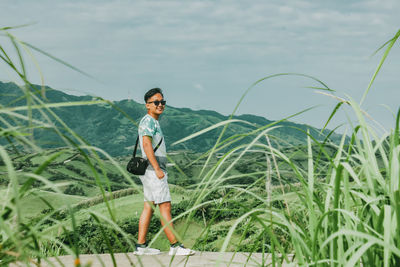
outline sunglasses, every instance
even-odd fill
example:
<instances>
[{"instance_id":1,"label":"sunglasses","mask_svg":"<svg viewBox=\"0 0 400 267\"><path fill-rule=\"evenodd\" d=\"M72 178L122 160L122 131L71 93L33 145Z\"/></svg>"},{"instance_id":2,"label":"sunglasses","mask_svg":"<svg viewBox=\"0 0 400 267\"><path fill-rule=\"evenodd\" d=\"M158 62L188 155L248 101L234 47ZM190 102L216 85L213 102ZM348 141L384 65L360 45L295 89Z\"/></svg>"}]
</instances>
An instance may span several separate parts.
<instances>
[{"instance_id":1,"label":"sunglasses","mask_svg":"<svg viewBox=\"0 0 400 267\"><path fill-rule=\"evenodd\" d=\"M155 106L158 106L160 104L164 106L165 104L166 106L166 101L164 100L158 101L160 100L156 100L156 101L147 102L148 104L153 103L154 103Z\"/></svg>"}]
</instances>

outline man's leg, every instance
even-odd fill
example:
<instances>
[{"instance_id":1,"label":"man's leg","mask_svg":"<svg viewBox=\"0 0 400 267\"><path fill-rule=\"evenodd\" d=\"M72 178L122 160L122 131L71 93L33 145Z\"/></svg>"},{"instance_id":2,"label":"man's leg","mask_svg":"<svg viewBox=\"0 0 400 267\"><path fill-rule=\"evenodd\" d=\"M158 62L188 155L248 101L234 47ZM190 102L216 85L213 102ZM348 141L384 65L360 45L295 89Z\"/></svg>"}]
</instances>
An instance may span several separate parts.
<instances>
[{"instance_id":1,"label":"man's leg","mask_svg":"<svg viewBox=\"0 0 400 267\"><path fill-rule=\"evenodd\" d=\"M138 244L144 244L146 241L146 237L148 230L151 218L153 214L154 210L152 209L151 202L144 201L144 207L140 217L139 224L138 240Z\"/></svg>"},{"instance_id":2,"label":"man's leg","mask_svg":"<svg viewBox=\"0 0 400 267\"><path fill-rule=\"evenodd\" d=\"M187 256L194 255L195 253L196 252L192 250L184 247L183 244L177 241L175 236L172 231L173 227L173 223L169 223L167 227L164 228L164 231L167 237L171 244L169 255L172 256L176 255L177 256ZM171 202L166 202L159 204L159 205L161 217L161 222L163 226L172 220L171 211Z\"/></svg>"},{"instance_id":3,"label":"man's leg","mask_svg":"<svg viewBox=\"0 0 400 267\"><path fill-rule=\"evenodd\" d=\"M164 202L159 204L160 213L161 217L161 222L162 226L163 226L172 220L171 211L171 202ZM164 231L170 243L173 244L177 242L177 240L172 230L173 229L173 225L171 222L165 229L164 227Z\"/></svg>"}]
</instances>

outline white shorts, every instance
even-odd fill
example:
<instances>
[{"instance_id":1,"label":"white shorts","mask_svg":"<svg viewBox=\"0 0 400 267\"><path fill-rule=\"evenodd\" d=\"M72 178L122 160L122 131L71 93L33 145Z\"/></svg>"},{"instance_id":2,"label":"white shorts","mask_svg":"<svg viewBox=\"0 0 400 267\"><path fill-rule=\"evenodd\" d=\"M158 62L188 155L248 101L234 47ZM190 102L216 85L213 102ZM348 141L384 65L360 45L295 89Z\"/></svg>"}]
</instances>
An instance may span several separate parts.
<instances>
[{"instance_id":1,"label":"white shorts","mask_svg":"<svg viewBox=\"0 0 400 267\"><path fill-rule=\"evenodd\" d=\"M144 175L139 177L143 185L144 201L151 201L155 203L153 204L158 204L171 201L171 198L167 180L168 180L167 172L163 174L165 174L164 178L160 179L156 176L155 170L150 170L148 169Z\"/></svg>"}]
</instances>

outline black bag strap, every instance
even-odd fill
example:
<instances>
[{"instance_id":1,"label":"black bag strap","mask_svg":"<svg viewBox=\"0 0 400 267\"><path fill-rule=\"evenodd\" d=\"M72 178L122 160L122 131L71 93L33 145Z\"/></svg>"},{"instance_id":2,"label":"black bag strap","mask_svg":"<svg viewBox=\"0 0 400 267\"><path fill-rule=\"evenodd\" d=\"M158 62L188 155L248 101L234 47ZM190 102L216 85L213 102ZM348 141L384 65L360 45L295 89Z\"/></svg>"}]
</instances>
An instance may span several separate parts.
<instances>
[{"instance_id":1,"label":"black bag strap","mask_svg":"<svg viewBox=\"0 0 400 267\"><path fill-rule=\"evenodd\" d=\"M154 149L154 153L157 151L161 144L163 140L163 137Z\"/></svg>"},{"instance_id":2,"label":"black bag strap","mask_svg":"<svg viewBox=\"0 0 400 267\"><path fill-rule=\"evenodd\" d=\"M136 155L137 148L139 139L139 137L138 135L136 142L133 154L133 157L137 156Z\"/></svg>"},{"instance_id":3,"label":"black bag strap","mask_svg":"<svg viewBox=\"0 0 400 267\"><path fill-rule=\"evenodd\" d=\"M136 153L139 140L139 136L138 135L136 142L133 154L133 157L136 157ZM156 152L161 144L163 140L163 137L158 144L154 149L154 152Z\"/></svg>"}]
</instances>

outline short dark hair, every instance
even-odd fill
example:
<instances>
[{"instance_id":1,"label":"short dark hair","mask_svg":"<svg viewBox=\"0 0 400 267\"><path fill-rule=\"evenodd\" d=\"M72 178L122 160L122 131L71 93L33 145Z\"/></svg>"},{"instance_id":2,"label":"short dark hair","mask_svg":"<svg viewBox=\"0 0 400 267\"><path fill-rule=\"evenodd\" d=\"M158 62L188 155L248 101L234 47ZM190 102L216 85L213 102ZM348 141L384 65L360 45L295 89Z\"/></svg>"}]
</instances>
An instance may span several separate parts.
<instances>
[{"instance_id":1,"label":"short dark hair","mask_svg":"<svg viewBox=\"0 0 400 267\"><path fill-rule=\"evenodd\" d=\"M149 92L148 90L144 96L145 103L147 103L147 100L153 96L158 93L162 95L164 97L161 89L159 88L152 88L154 89L150 89Z\"/></svg>"}]
</instances>

